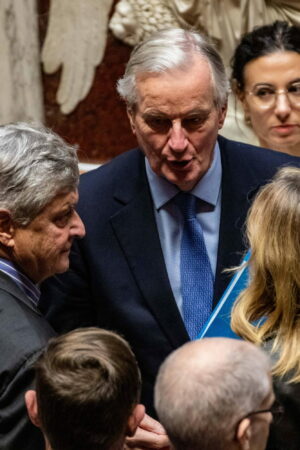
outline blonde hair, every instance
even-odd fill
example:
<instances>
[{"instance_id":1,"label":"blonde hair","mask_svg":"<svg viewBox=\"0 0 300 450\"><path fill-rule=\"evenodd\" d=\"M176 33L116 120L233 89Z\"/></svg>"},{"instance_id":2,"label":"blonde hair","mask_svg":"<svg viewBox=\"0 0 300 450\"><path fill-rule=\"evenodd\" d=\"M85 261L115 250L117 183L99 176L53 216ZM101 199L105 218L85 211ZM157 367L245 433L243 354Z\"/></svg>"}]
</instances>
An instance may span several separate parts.
<instances>
[{"instance_id":1,"label":"blonde hair","mask_svg":"<svg viewBox=\"0 0 300 450\"><path fill-rule=\"evenodd\" d=\"M300 269L300 168L286 167L278 171L273 181L261 189L249 212L247 220L247 235L251 249L251 257L249 262L250 276L250 284L239 296L233 310L231 322L232 329L240 336L259 345L264 344L268 339L272 339L271 354L279 355L273 369L273 374L277 376L289 375L291 382L300 382L300 376Z\"/></svg>"}]
</instances>

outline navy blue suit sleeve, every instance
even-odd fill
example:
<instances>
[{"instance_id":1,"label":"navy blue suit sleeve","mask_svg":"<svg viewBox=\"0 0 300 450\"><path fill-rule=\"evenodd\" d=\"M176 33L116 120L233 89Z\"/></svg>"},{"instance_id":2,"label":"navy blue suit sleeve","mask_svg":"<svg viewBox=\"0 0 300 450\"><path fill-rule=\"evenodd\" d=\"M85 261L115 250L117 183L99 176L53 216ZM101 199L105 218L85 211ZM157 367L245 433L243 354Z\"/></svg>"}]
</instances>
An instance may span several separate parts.
<instances>
[{"instance_id":1,"label":"navy blue suit sleeve","mask_svg":"<svg viewBox=\"0 0 300 450\"><path fill-rule=\"evenodd\" d=\"M24 399L24 395L26 391L33 388L34 384L34 372L32 366L39 352L35 352L31 357L26 360L16 372L11 379L9 383L5 386L0 395L0 450L44 450L45 446L43 435L40 430L31 423L27 413Z\"/></svg>"}]
</instances>

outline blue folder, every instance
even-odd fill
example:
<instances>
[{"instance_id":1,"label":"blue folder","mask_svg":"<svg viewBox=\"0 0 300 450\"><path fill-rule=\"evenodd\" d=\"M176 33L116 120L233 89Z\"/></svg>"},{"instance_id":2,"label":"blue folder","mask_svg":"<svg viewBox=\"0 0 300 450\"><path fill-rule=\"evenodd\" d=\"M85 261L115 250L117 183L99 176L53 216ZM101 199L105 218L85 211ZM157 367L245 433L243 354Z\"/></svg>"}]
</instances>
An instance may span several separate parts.
<instances>
[{"instance_id":1,"label":"blue folder","mask_svg":"<svg viewBox=\"0 0 300 450\"><path fill-rule=\"evenodd\" d=\"M247 286L249 277L248 266L243 263L248 261L250 256L250 251L248 251L242 262L242 267L234 276L208 320L199 334L198 338L211 337L226 337L240 339L232 330L230 326L231 311L234 303L240 292Z\"/></svg>"}]
</instances>

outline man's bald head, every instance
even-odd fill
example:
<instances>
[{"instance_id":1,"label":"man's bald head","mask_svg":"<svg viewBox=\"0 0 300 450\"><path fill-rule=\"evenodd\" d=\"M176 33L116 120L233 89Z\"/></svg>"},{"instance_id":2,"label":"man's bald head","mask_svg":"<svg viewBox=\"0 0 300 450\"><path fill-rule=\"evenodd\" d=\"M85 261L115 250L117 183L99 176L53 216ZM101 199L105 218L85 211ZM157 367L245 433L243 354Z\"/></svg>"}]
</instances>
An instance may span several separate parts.
<instances>
[{"instance_id":1,"label":"man's bald head","mask_svg":"<svg viewBox=\"0 0 300 450\"><path fill-rule=\"evenodd\" d=\"M251 344L244 341L222 338L210 338L187 343L169 356L160 368L155 389L155 404L160 420L166 429L173 444L176 449L190 449L197 450L242 448L234 444L237 424L244 416L260 408L264 402L272 401L272 392L269 360L263 351Z\"/></svg>"}]
</instances>

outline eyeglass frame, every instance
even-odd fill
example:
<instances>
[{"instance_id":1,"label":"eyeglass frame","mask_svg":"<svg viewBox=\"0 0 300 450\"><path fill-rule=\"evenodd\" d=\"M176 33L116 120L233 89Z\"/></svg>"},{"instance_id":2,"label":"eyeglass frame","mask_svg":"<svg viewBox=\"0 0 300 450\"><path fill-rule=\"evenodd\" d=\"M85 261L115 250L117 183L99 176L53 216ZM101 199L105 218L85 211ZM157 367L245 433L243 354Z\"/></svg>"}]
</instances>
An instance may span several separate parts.
<instances>
[{"instance_id":1,"label":"eyeglass frame","mask_svg":"<svg viewBox=\"0 0 300 450\"><path fill-rule=\"evenodd\" d=\"M275 415L279 413L282 414L284 413L284 407L280 404L278 402L274 402L274 403L270 408L266 409L259 410L253 411L249 413L240 420L250 417L257 414L266 413L270 413L273 415Z\"/></svg>"},{"instance_id":2,"label":"eyeglass frame","mask_svg":"<svg viewBox=\"0 0 300 450\"><path fill-rule=\"evenodd\" d=\"M266 413L271 413L273 417L277 414L280 413L280 414L284 414L285 410L283 406L276 400L275 400L270 408L258 410L253 411L249 413L244 416L237 422L235 436L236 436L239 425L243 420L253 416L254 415Z\"/></svg>"},{"instance_id":3,"label":"eyeglass frame","mask_svg":"<svg viewBox=\"0 0 300 450\"><path fill-rule=\"evenodd\" d=\"M282 89L274 89L274 92L271 94L274 94L273 100L272 104L264 104L262 101L259 105L258 101L256 104L260 109L265 109L265 110L274 108L275 105L278 100L278 95L280 95L284 94L289 102L291 106L292 106L296 108L300 107L300 94L299 97L299 105L294 103L294 101L290 99L289 95L290 93L288 89L290 88L284 88ZM254 90L246 90L245 93L254 97L255 95L258 99L259 97L252 91ZM264 86L264 85L261 87L266 87L271 88L271 86Z\"/></svg>"}]
</instances>

